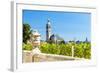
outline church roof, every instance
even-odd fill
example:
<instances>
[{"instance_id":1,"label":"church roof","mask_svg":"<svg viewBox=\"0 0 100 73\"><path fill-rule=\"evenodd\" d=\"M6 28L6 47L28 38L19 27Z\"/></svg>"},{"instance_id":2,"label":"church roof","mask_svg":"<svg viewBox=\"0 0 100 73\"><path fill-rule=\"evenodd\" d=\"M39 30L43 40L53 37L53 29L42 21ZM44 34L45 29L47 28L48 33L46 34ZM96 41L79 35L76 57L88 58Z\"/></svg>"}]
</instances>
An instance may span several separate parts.
<instances>
[{"instance_id":1,"label":"church roof","mask_svg":"<svg viewBox=\"0 0 100 73\"><path fill-rule=\"evenodd\" d=\"M53 34L50 36L50 40L62 40L64 39L59 36L60 35L54 34Z\"/></svg>"}]
</instances>

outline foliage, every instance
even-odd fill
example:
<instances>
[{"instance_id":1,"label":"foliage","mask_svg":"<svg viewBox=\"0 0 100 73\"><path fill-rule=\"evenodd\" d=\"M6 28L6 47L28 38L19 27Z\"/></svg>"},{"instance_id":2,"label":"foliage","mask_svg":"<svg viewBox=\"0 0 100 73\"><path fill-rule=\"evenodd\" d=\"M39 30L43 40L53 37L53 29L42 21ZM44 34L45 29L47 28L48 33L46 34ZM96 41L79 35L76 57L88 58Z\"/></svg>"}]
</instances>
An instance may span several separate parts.
<instances>
[{"instance_id":1,"label":"foliage","mask_svg":"<svg viewBox=\"0 0 100 73\"><path fill-rule=\"evenodd\" d=\"M72 46L74 46L74 57L84 58L89 59L91 58L91 44L89 43L81 43L75 44L77 43L72 44L74 43L60 44L51 44L44 42L43 44L42 42L40 48L41 52L49 54L56 54L60 55L71 56L72 54ZM33 47L31 43L26 43L28 44L23 43L23 50L32 50Z\"/></svg>"},{"instance_id":2,"label":"foliage","mask_svg":"<svg viewBox=\"0 0 100 73\"><path fill-rule=\"evenodd\" d=\"M53 54L66 55L71 56L71 46L66 44L67 45L63 44L49 44L47 43L43 44L42 42L40 49L43 53L49 53Z\"/></svg>"},{"instance_id":3,"label":"foliage","mask_svg":"<svg viewBox=\"0 0 100 73\"><path fill-rule=\"evenodd\" d=\"M32 50L33 47L31 43L27 43L26 45L24 42L22 46L23 50L30 50L28 51Z\"/></svg>"},{"instance_id":4,"label":"foliage","mask_svg":"<svg viewBox=\"0 0 100 73\"><path fill-rule=\"evenodd\" d=\"M23 24L23 43L28 43L26 42L30 39L32 32L31 28L29 24Z\"/></svg>"},{"instance_id":5,"label":"foliage","mask_svg":"<svg viewBox=\"0 0 100 73\"><path fill-rule=\"evenodd\" d=\"M84 52L84 57L88 59L89 58L91 58L91 44L87 43L86 45L85 43Z\"/></svg>"},{"instance_id":6,"label":"foliage","mask_svg":"<svg viewBox=\"0 0 100 73\"><path fill-rule=\"evenodd\" d=\"M71 51L71 46L68 44L61 44L60 46L59 44L60 54L61 55L71 56L72 52Z\"/></svg>"},{"instance_id":7,"label":"foliage","mask_svg":"<svg viewBox=\"0 0 100 73\"><path fill-rule=\"evenodd\" d=\"M91 44L89 43L81 43L79 44L75 44L75 51L74 56L77 57L89 59L91 58Z\"/></svg>"},{"instance_id":8,"label":"foliage","mask_svg":"<svg viewBox=\"0 0 100 73\"><path fill-rule=\"evenodd\" d=\"M79 44L72 42L74 43L60 44L53 44L45 43L41 43L41 44L40 48L41 52L46 53L55 54L62 55L71 56L72 54L72 46L74 46L74 57L84 58L89 59L91 58L91 44L89 43L82 43L84 42L78 43Z\"/></svg>"},{"instance_id":9,"label":"foliage","mask_svg":"<svg viewBox=\"0 0 100 73\"><path fill-rule=\"evenodd\" d=\"M81 43L79 44L75 44L74 49L74 55L75 57L79 57L82 58L83 56L83 44Z\"/></svg>"}]
</instances>

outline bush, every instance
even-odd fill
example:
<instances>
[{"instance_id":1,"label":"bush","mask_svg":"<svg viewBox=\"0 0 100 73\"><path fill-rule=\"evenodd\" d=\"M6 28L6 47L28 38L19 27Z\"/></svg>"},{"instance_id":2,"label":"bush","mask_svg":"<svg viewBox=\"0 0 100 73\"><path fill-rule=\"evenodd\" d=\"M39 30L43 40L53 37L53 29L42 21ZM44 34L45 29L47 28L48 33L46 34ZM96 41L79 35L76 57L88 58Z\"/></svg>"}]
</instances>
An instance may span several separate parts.
<instances>
[{"instance_id":1,"label":"bush","mask_svg":"<svg viewBox=\"0 0 100 73\"><path fill-rule=\"evenodd\" d=\"M42 53L53 54L61 55L70 56L72 55L72 47L74 44L74 57L84 58L89 59L91 58L91 44L89 43L77 43L79 44L76 43L72 44L74 43L60 44L51 44L44 42L45 43L41 43L40 48L40 49ZM28 43L28 44L23 43L23 47L22 45L23 49L23 50L27 50L31 51L33 47L32 44Z\"/></svg>"},{"instance_id":2,"label":"bush","mask_svg":"<svg viewBox=\"0 0 100 73\"><path fill-rule=\"evenodd\" d=\"M85 43L84 52L84 58L89 59L91 58L91 44L87 43L86 45Z\"/></svg>"},{"instance_id":3,"label":"bush","mask_svg":"<svg viewBox=\"0 0 100 73\"><path fill-rule=\"evenodd\" d=\"M25 50L31 51L33 47L32 44L28 43L28 44L23 43L22 47L24 51Z\"/></svg>"},{"instance_id":4,"label":"bush","mask_svg":"<svg viewBox=\"0 0 100 73\"><path fill-rule=\"evenodd\" d=\"M83 56L83 49L82 44L76 44L74 48L74 55L75 57L79 57L82 58Z\"/></svg>"},{"instance_id":5,"label":"bush","mask_svg":"<svg viewBox=\"0 0 100 73\"><path fill-rule=\"evenodd\" d=\"M47 53L54 54L59 54L59 50L57 49L57 45L56 44L52 44L44 43L46 44L41 44L40 49L43 53Z\"/></svg>"},{"instance_id":6,"label":"bush","mask_svg":"<svg viewBox=\"0 0 100 73\"><path fill-rule=\"evenodd\" d=\"M61 46L59 47L60 51L60 55L72 56L71 55L71 46L66 44L62 44L58 46Z\"/></svg>"},{"instance_id":7,"label":"bush","mask_svg":"<svg viewBox=\"0 0 100 73\"><path fill-rule=\"evenodd\" d=\"M42 51L44 53L55 54L69 56L73 55L72 54L72 46L74 46L74 57L84 58L89 59L91 58L91 47L90 43L80 43L76 44L78 43L74 43L60 44L52 44L46 43L42 43L40 46L41 53Z\"/></svg>"}]
</instances>

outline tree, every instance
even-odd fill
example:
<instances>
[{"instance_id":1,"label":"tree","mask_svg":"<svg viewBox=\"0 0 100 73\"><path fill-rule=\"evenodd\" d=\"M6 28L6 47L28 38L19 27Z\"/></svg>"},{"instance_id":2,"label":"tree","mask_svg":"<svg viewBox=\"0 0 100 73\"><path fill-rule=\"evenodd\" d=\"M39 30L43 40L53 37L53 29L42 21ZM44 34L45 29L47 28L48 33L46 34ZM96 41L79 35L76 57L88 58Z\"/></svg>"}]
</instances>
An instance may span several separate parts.
<instances>
[{"instance_id":1,"label":"tree","mask_svg":"<svg viewBox=\"0 0 100 73\"><path fill-rule=\"evenodd\" d=\"M31 28L29 24L23 24L23 43L26 43L27 45L27 41L30 39L32 32Z\"/></svg>"},{"instance_id":2,"label":"tree","mask_svg":"<svg viewBox=\"0 0 100 73\"><path fill-rule=\"evenodd\" d=\"M65 42L66 41L62 40L61 39L60 44L65 44Z\"/></svg>"}]
</instances>

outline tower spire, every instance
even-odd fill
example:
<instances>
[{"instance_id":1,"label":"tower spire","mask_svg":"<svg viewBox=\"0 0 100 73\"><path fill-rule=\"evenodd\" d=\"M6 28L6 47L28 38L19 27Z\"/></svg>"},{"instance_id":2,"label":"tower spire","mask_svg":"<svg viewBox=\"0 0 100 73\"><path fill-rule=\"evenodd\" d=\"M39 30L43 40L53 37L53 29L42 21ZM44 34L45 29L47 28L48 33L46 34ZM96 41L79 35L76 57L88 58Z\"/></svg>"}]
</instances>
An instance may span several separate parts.
<instances>
[{"instance_id":1,"label":"tower spire","mask_svg":"<svg viewBox=\"0 0 100 73\"><path fill-rule=\"evenodd\" d=\"M49 17L47 20L46 29L46 41L49 41L51 34L51 25Z\"/></svg>"}]
</instances>

